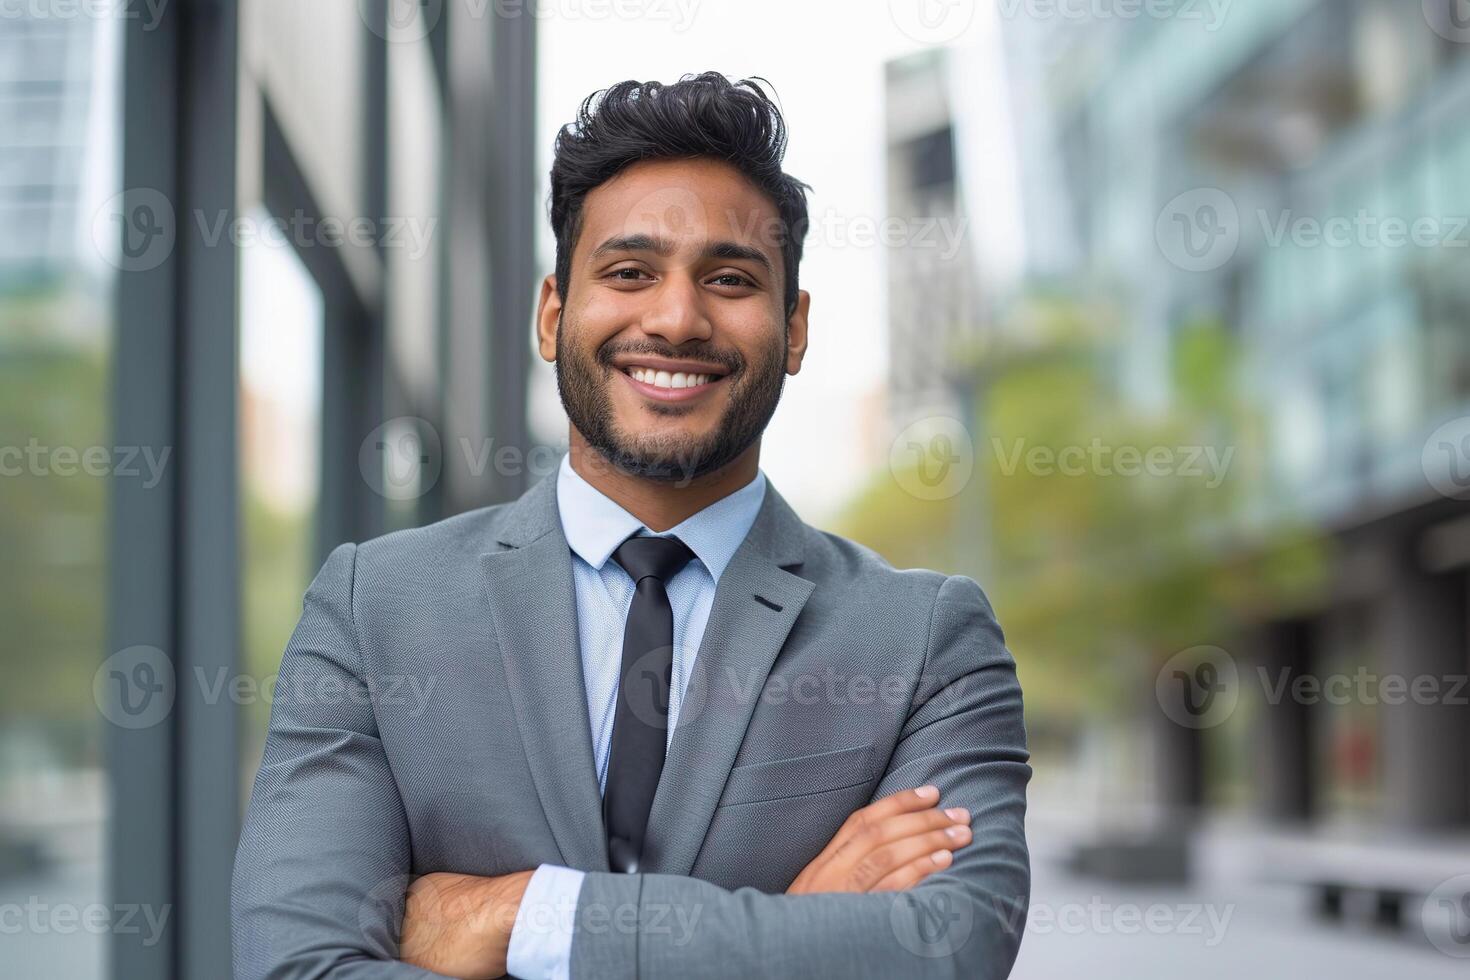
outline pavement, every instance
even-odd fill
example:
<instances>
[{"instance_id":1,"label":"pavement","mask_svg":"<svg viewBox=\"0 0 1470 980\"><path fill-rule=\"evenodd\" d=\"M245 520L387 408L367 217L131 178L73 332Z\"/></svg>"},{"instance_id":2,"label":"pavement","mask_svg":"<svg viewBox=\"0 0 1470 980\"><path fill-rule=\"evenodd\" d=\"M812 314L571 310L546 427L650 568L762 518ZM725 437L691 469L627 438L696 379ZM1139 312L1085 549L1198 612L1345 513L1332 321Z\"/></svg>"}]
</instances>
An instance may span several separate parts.
<instances>
[{"instance_id":1,"label":"pavement","mask_svg":"<svg viewBox=\"0 0 1470 980\"><path fill-rule=\"evenodd\" d=\"M1359 921L1331 922L1314 915L1310 892L1301 886L1254 881L1246 876L1213 876L1185 887L1127 885L1078 877L1065 869L1058 853L1033 838L1033 882L1031 908L1018 960L1012 975L1015 980L1057 980L1073 976L1097 980L1145 980L1184 977L1194 980L1268 980L1327 977L1337 980L1465 980L1470 977L1470 946L1454 947L1455 957L1433 946L1422 923L1419 904L1408 905L1400 929L1375 928L1356 916Z\"/></svg>"}]
</instances>

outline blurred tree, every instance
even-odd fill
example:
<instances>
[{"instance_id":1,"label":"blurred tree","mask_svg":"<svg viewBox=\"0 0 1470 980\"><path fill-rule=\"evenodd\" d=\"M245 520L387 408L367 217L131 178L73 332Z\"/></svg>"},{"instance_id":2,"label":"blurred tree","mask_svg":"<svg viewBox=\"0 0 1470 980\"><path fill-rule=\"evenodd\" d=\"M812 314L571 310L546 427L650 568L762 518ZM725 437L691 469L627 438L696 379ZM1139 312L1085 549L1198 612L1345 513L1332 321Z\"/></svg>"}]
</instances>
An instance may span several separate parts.
<instances>
[{"instance_id":1,"label":"blurred tree","mask_svg":"<svg viewBox=\"0 0 1470 980\"><path fill-rule=\"evenodd\" d=\"M1174 333L1168 410L1150 413L1121 387L1121 350L1111 306L1039 295L1019 304L984 343L956 354L953 380L974 414L965 420L974 442L975 472L962 492L945 500L920 500L904 492L902 474L878 473L843 515L839 531L874 548L899 567L932 567L977 578L992 601L1020 666L1028 697L1028 716L1074 722L1083 716L1134 711L1162 662L1175 652L1198 645L1232 646L1237 627L1307 602L1323 583L1325 542L1298 527L1252 528L1251 508L1264 486L1261 425L1237 391L1234 352L1229 332L1208 319L1185 323Z\"/></svg>"},{"instance_id":2,"label":"blurred tree","mask_svg":"<svg viewBox=\"0 0 1470 980\"><path fill-rule=\"evenodd\" d=\"M304 595L314 573L313 560L314 513L310 510L284 509L273 505L260 487L259 475L248 471L244 472L241 528L242 652L243 668L253 693L242 707L242 773L251 778L262 755L276 679L285 648L303 611Z\"/></svg>"},{"instance_id":3,"label":"blurred tree","mask_svg":"<svg viewBox=\"0 0 1470 980\"><path fill-rule=\"evenodd\" d=\"M107 476L87 473L83 455L89 449L109 446L106 406L108 397L105 310L66 284L46 281L7 289L0 301L0 445L6 452L0 477L0 553L7 559L0 567L0 661L7 682L0 686L0 717L6 730L39 733L71 764L97 759L100 716L91 696L93 674L101 662L105 616Z\"/></svg>"}]
</instances>

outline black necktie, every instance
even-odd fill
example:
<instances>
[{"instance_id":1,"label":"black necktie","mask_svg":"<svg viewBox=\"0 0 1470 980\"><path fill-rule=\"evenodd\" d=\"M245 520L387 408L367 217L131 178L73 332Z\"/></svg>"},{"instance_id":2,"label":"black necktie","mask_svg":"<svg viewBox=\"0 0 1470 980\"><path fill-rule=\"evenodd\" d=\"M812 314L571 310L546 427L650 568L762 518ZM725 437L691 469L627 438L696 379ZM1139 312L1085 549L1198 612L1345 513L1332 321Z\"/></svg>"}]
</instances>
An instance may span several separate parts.
<instances>
[{"instance_id":1,"label":"black necktie","mask_svg":"<svg viewBox=\"0 0 1470 980\"><path fill-rule=\"evenodd\" d=\"M678 537L634 536L621 543L612 557L635 581L635 591L625 628L620 677L602 811L608 835L611 869L629 873L637 872L649 813L664 763L672 664L673 616L664 584L696 556Z\"/></svg>"}]
</instances>

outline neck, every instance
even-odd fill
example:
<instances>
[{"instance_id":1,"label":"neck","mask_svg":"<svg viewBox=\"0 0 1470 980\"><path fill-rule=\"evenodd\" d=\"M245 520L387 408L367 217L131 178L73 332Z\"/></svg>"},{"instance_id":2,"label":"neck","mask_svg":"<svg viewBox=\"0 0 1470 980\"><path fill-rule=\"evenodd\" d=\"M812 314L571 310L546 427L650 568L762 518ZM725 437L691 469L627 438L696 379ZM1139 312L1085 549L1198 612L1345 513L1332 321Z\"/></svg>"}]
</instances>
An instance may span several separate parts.
<instances>
[{"instance_id":1,"label":"neck","mask_svg":"<svg viewBox=\"0 0 1470 980\"><path fill-rule=\"evenodd\" d=\"M604 456L588 444L575 427L570 427L569 449L572 468L587 482L627 511L653 532L663 532L748 484L757 476L760 442L759 438L743 453L720 469L691 480L671 483L652 480L629 473L611 465Z\"/></svg>"}]
</instances>

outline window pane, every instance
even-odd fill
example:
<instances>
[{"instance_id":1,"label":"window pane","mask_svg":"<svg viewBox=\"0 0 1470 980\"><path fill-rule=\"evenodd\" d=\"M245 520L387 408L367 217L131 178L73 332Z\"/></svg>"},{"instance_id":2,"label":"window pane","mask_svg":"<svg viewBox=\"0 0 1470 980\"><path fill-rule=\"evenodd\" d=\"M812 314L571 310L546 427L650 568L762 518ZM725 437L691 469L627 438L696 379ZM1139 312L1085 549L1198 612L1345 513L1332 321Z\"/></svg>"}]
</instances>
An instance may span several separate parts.
<instances>
[{"instance_id":1,"label":"window pane","mask_svg":"<svg viewBox=\"0 0 1470 980\"><path fill-rule=\"evenodd\" d=\"M94 677L104 659L108 477L147 479L147 469L110 442L108 407L114 273L104 219L94 244L93 219L118 190L116 72L120 51L118 23L98 16L48 17L42 5L18 8L0 20L0 238L0 555L0 677L0 915L0 961L6 976L92 978L105 975L107 921L104 848L109 808L103 745L110 727L94 699Z\"/></svg>"},{"instance_id":2,"label":"window pane","mask_svg":"<svg viewBox=\"0 0 1470 980\"><path fill-rule=\"evenodd\" d=\"M288 240L273 234L252 235L241 251L241 311L239 412L242 494L242 621L244 672L249 681L242 706L242 773L246 799L261 757L279 660L301 612L303 595L315 570L316 515L319 489L323 316L323 295ZM245 220L262 231L273 218L265 209L255 209Z\"/></svg>"}]
</instances>

